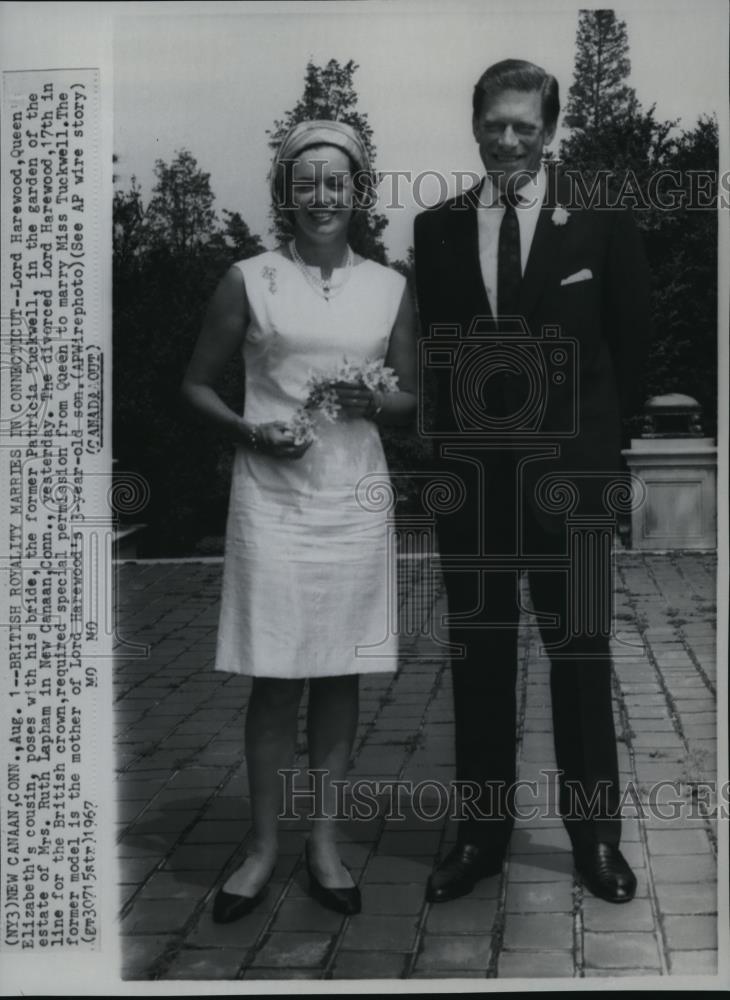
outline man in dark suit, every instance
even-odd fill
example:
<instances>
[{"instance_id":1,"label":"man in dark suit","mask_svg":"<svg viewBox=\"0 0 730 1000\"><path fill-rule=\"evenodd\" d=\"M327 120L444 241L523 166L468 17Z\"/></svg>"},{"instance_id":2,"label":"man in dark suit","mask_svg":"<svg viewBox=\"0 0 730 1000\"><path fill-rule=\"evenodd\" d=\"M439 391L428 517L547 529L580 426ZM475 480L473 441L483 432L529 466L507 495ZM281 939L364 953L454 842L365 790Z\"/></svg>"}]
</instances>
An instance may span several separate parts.
<instances>
[{"instance_id":1,"label":"man in dark suit","mask_svg":"<svg viewBox=\"0 0 730 1000\"><path fill-rule=\"evenodd\" d=\"M457 843L430 876L427 895L434 903L468 893L478 879L500 872L515 817L517 630L521 606L521 578L527 576L533 613L529 618L549 656L554 740L559 771L559 806L583 883L596 895L616 903L632 899L637 881L620 851L619 779L611 694L611 541L620 490L621 417L637 406L638 379L649 327L649 277L641 242L630 213L608 202L585 204L590 189L542 159L555 134L559 109L558 81L535 64L508 59L489 68L475 85L472 127L487 174L478 186L417 217L415 227L416 284L422 327L422 370L435 383L436 403L430 421L439 469L459 477L463 488L452 510L439 515L439 544L448 599L455 723L457 784L462 793Z\"/></svg>"}]
</instances>

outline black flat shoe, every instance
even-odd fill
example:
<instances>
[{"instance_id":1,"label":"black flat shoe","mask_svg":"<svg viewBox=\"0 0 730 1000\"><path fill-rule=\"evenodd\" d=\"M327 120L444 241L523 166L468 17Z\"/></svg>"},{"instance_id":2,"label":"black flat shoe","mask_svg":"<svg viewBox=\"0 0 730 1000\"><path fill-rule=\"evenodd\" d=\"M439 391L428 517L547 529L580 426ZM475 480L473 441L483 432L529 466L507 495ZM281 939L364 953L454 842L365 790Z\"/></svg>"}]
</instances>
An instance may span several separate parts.
<instances>
[{"instance_id":1,"label":"black flat shoe","mask_svg":"<svg viewBox=\"0 0 730 1000\"><path fill-rule=\"evenodd\" d=\"M329 888L323 885L317 878L310 865L308 843L305 847L305 854L306 866L309 878L309 895L326 908L345 915L354 915L361 912L361 894L358 886L342 888ZM346 865L343 866L349 870Z\"/></svg>"},{"instance_id":2,"label":"black flat shoe","mask_svg":"<svg viewBox=\"0 0 730 1000\"><path fill-rule=\"evenodd\" d=\"M594 895L609 902L618 903L628 902L634 898L637 882L633 872L618 848L606 843L598 843L589 847L576 851L574 855L575 865L586 888Z\"/></svg>"},{"instance_id":3,"label":"black flat shoe","mask_svg":"<svg viewBox=\"0 0 730 1000\"><path fill-rule=\"evenodd\" d=\"M258 906L266 894L271 875L269 877L260 890L253 896L248 896L230 893L221 888L217 893L214 900L212 918L214 923L223 924L233 922L249 913Z\"/></svg>"},{"instance_id":4,"label":"black flat shoe","mask_svg":"<svg viewBox=\"0 0 730 1000\"><path fill-rule=\"evenodd\" d=\"M426 900L431 903L448 901L470 893L479 880L501 873L504 855L472 844L457 845L438 864L428 880L426 892Z\"/></svg>"}]
</instances>

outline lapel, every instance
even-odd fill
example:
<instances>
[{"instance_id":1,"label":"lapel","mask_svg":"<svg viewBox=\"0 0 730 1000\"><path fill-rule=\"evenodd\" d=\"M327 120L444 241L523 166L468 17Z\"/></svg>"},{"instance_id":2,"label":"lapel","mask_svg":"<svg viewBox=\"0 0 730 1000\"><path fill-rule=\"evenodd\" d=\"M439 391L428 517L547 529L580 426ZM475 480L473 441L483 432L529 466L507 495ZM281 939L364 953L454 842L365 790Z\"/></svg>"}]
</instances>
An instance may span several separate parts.
<instances>
[{"instance_id":1,"label":"lapel","mask_svg":"<svg viewBox=\"0 0 730 1000\"><path fill-rule=\"evenodd\" d=\"M463 193L453 204L447 217L447 242L453 268L453 281L460 293L459 298L463 306L462 315L493 317L484 285L480 266L477 214L477 207L483 182Z\"/></svg>"},{"instance_id":2,"label":"lapel","mask_svg":"<svg viewBox=\"0 0 730 1000\"><path fill-rule=\"evenodd\" d=\"M568 185L554 167L547 166L547 184L545 200L538 219L521 287L521 302L523 315L528 322L542 291L550 279L555 277L560 265L560 252L564 238L564 231L570 221L562 225L556 225L552 220L552 215L557 205L569 205L569 192ZM537 335L540 331L532 331L533 335Z\"/></svg>"},{"instance_id":3,"label":"lapel","mask_svg":"<svg viewBox=\"0 0 730 1000\"><path fill-rule=\"evenodd\" d=\"M551 279L555 278L560 267L564 232L569 221L564 225L556 225L551 218L557 205L570 205L570 186L553 165L548 165L545 201L540 213L526 267L521 290L522 315L528 321L538 302L542 291ZM454 265L455 281L462 289L461 300L469 308L470 315L493 316L484 285L479 258L477 207L484 180L479 185L466 191L455 204L448 218L448 238L450 254Z\"/></svg>"}]
</instances>

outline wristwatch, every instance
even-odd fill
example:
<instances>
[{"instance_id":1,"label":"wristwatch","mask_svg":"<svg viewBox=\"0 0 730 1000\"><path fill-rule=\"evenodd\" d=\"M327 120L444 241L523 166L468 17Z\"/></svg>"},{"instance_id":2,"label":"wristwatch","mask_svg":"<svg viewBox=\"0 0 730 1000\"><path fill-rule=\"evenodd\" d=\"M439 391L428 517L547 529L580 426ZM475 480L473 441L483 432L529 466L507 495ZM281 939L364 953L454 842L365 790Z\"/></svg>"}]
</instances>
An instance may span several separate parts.
<instances>
[{"instance_id":1,"label":"wristwatch","mask_svg":"<svg viewBox=\"0 0 730 1000\"><path fill-rule=\"evenodd\" d=\"M251 425L249 429L245 433L245 439L248 447L255 452L260 451L260 443L258 435L258 429L255 425Z\"/></svg>"}]
</instances>

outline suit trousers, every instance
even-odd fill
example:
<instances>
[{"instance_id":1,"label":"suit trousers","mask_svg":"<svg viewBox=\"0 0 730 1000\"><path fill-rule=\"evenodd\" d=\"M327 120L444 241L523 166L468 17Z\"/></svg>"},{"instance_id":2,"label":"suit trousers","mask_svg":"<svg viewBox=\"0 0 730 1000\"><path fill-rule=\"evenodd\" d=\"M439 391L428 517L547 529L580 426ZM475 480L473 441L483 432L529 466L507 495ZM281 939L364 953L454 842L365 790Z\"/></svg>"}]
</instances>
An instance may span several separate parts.
<instances>
[{"instance_id":1,"label":"suit trousers","mask_svg":"<svg viewBox=\"0 0 730 1000\"><path fill-rule=\"evenodd\" d=\"M572 572L565 516L539 517L529 499L521 495L516 458L505 450L490 453L485 476L477 471L478 463L447 462L443 467L462 476L467 502L459 511L440 516L438 530L449 609L449 640L463 648L463 655L452 658L457 783L468 783L461 805L458 840L504 852L517 814L514 785L516 781L518 636L524 577L528 580L532 609L525 619L527 627L536 628L549 661L553 734L559 779L558 809L575 848L598 840L618 845L620 837L618 766L611 694L610 629L583 627L574 610L581 600L576 588L589 588L609 602L604 620L611 622L612 572L609 558L594 558L578 572ZM531 810L546 808L535 801Z\"/></svg>"}]
</instances>

